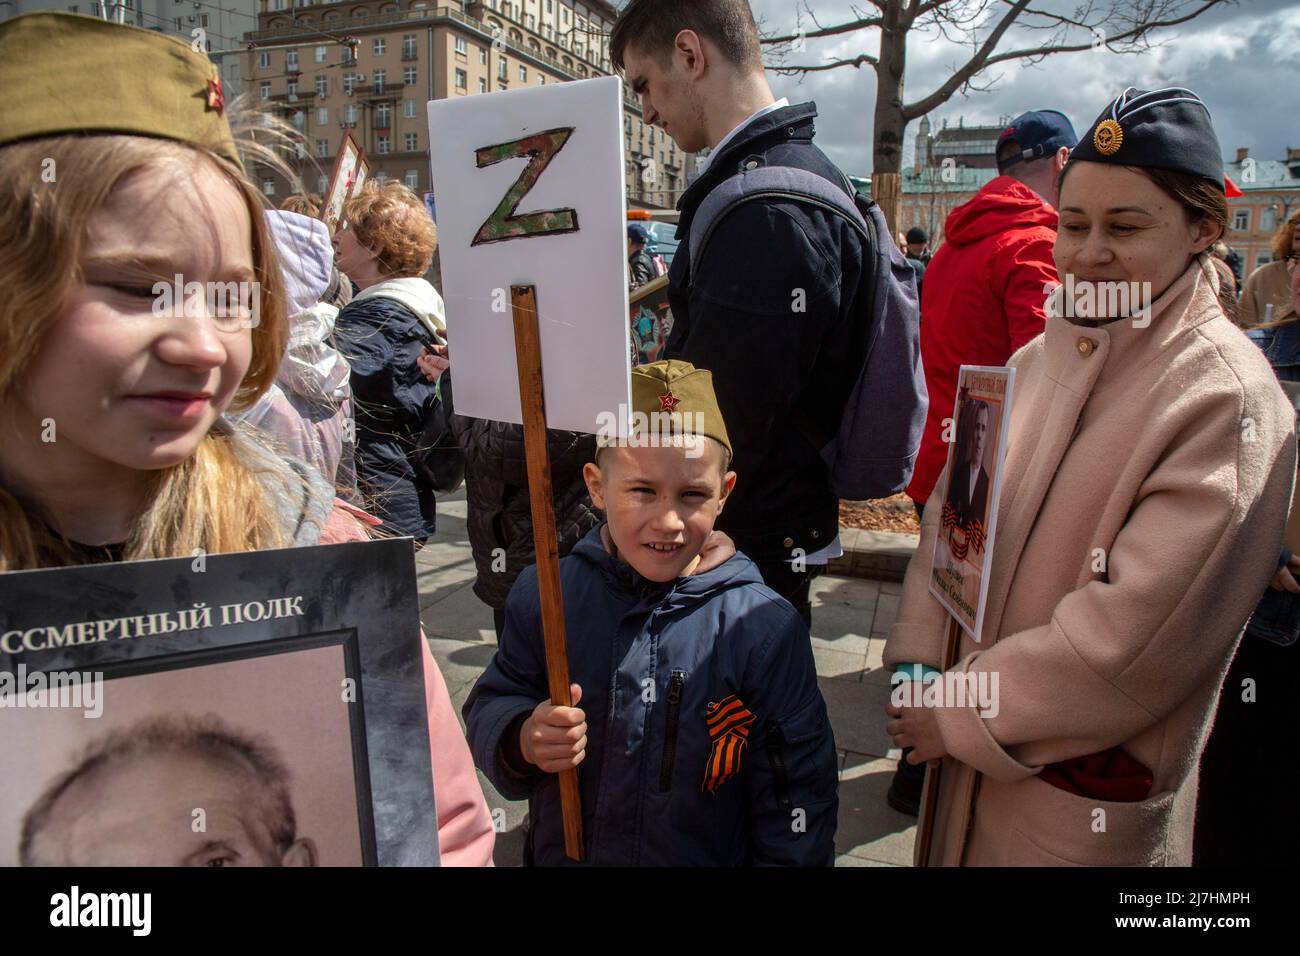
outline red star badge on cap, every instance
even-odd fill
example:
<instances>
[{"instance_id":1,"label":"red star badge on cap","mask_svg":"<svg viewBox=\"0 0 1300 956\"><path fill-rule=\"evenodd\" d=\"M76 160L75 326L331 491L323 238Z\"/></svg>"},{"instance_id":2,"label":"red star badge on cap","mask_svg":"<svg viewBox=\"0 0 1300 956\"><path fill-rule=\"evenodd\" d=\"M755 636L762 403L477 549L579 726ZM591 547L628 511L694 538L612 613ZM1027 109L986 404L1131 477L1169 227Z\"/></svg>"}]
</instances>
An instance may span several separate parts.
<instances>
[{"instance_id":1,"label":"red star badge on cap","mask_svg":"<svg viewBox=\"0 0 1300 956\"><path fill-rule=\"evenodd\" d=\"M207 104L208 107L216 110L219 114L223 114L224 110L224 96L219 75L208 81Z\"/></svg>"},{"instance_id":2,"label":"red star badge on cap","mask_svg":"<svg viewBox=\"0 0 1300 956\"><path fill-rule=\"evenodd\" d=\"M670 390L660 397L661 409L662 412L673 412L679 403L679 399L672 394Z\"/></svg>"}]
</instances>

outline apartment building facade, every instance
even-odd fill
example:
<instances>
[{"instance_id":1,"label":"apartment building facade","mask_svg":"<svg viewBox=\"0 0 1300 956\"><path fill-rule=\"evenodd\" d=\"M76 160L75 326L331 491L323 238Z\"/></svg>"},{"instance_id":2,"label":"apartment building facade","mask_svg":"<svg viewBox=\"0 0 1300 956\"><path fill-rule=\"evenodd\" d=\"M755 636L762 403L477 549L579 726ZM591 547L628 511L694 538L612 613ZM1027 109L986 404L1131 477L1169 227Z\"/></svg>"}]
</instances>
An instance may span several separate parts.
<instances>
[{"instance_id":1,"label":"apartment building facade","mask_svg":"<svg viewBox=\"0 0 1300 956\"><path fill-rule=\"evenodd\" d=\"M191 44L198 42L218 66L224 90L231 99L242 89L241 64L241 36L256 27L259 0L75 0L0 0L0 21L12 16L38 11L61 11L99 17L177 37Z\"/></svg>"},{"instance_id":2,"label":"apartment building facade","mask_svg":"<svg viewBox=\"0 0 1300 956\"><path fill-rule=\"evenodd\" d=\"M243 69L247 89L281 113L305 136L307 155L302 158L302 179L311 190L324 191L344 134L349 131L366 151L378 180L398 179L417 191L429 190L428 134L425 104L430 99L475 95L610 74L608 36L618 12L610 4L593 0L479 0L436 4L422 0L360 0L356 2L290 4L290 0L259 0L257 29L246 34ZM685 188L693 163L663 133L642 123L639 101L628 94L624 104L625 170L630 204L670 208ZM275 197L286 187L267 173L260 185Z\"/></svg>"},{"instance_id":3,"label":"apartment building facade","mask_svg":"<svg viewBox=\"0 0 1300 956\"><path fill-rule=\"evenodd\" d=\"M1243 196L1229 198L1229 233L1226 240L1242 257L1244 278L1257 268L1274 260L1271 246L1273 234L1300 206L1300 148L1287 147L1283 160L1263 160L1250 157L1248 148L1237 148L1235 161L1225 164L1225 172L1243 192Z\"/></svg>"}]
</instances>

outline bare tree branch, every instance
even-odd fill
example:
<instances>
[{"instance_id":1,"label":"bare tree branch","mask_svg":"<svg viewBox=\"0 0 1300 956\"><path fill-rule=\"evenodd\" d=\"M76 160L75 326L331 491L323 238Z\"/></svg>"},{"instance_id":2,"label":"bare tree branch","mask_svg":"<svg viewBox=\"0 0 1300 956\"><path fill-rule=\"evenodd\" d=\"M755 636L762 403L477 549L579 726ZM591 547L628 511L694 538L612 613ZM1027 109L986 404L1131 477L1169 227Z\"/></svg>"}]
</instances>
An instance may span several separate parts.
<instances>
[{"instance_id":1,"label":"bare tree branch","mask_svg":"<svg viewBox=\"0 0 1300 956\"><path fill-rule=\"evenodd\" d=\"M858 69L865 64L874 68L879 65L878 58L867 54L863 54L853 58L830 61L821 65L777 66L771 66L770 69L779 74L786 75L830 70L845 66L852 66Z\"/></svg>"},{"instance_id":2,"label":"bare tree branch","mask_svg":"<svg viewBox=\"0 0 1300 956\"><path fill-rule=\"evenodd\" d=\"M801 39L805 40L854 32L858 30L881 26L883 20L879 17L867 17L846 23L813 31L773 37L761 38L760 43L767 45L773 45L790 42Z\"/></svg>"},{"instance_id":3,"label":"bare tree branch","mask_svg":"<svg viewBox=\"0 0 1300 956\"><path fill-rule=\"evenodd\" d=\"M983 68L1002 37L1031 0L1016 0L1012 3L1008 0L1010 7L970 60L956 71L945 83L929 96L912 104L904 104L902 114L905 122L925 114L946 101L976 73Z\"/></svg>"}]
</instances>

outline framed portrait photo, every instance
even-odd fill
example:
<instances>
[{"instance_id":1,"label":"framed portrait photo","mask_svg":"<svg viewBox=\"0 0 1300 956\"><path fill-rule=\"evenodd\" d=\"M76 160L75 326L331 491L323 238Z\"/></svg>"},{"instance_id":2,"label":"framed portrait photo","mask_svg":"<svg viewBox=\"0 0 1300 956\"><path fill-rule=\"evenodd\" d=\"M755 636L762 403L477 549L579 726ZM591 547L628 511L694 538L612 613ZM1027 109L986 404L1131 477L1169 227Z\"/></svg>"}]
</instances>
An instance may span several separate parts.
<instances>
[{"instance_id":1,"label":"framed portrait photo","mask_svg":"<svg viewBox=\"0 0 1300 956\"><path fill-rule=\"evenodd\" d=\"M438 865L438 843L415 570L407 538L328 546L0 573L0 802L0 865L127 866L271 866Z\"/></svg>"},{"instance_id":2,"label":"framed portrait photo","mask_svg":"<svg viewBox=\"0 0 1300 956\"><path fill-rule=\"evenodd\" d=\"M358 193L370 174L371 166L360 145L348 129L344 135L325 197L322 216L332 234L341 218L344 205L349 198Z\"/></svg>"},{"instance_id":3,"label":"framed portrait photo","mask_svg":"<svg viewBox=\"0 0 1300 956\"><path fill-rule=\"evenodd\" d=\"M930 500L942 508L939 534L936 539L929 589L977 643L980 639L988 589L988 561L993 548L1007 442L1015 369L964 365L960 367L946 471L947 479L942 497L937 494Z\"/></svg>"}]
</instances>

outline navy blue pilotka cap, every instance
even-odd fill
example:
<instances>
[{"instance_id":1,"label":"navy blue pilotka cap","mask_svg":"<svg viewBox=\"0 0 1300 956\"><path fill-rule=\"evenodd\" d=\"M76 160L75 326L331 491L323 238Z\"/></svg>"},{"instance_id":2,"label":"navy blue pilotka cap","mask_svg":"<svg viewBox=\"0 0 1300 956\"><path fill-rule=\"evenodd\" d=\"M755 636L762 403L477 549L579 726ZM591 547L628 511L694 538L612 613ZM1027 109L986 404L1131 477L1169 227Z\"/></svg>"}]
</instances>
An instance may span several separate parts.
<instances>
[{"instance_id":1,"label":"navy blue pilotka cap","mask_svg":"<svg viewBox=\"0 0 1300 956\"><path fill-rule=\"evenodd\" d=\"M1007 140L1015 140L1022 151L998 163L999 174L1019 162L1042 158L1052 154L1062 147L1073 149L1078 141L1073 126L1064 114L1055 110L1040 110L1026 112L1015 118L1007 128L998 136L998 148Z\"/></svg>"},{"instance_id":2,"label":"navy blue pilotka cap","mask_svg":"<svg viewBox=\"0 0 1300 956\"><path fill-rule=\"evenodd\" d=\"M1208 108L1194 92L1184 88L1143 91L1130 87L1106 107L1071 154L1070 161L1086 161L1187 172L1211 181L1221 189L1225 189L1223 162Z\"/></svg>"}]
</instances>

